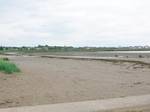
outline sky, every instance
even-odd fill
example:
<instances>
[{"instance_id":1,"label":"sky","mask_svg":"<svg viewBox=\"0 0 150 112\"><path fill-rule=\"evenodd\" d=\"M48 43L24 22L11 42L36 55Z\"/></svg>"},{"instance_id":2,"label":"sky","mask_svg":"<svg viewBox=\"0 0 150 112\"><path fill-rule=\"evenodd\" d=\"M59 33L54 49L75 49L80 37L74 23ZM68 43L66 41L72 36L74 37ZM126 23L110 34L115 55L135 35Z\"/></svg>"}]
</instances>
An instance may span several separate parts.
<instances>
[{"instance_id":1,"label":"sky","mask_svg":"<svg viewBox=\"0 0 150 112\"><path fill-rule=\"evenodd\" d=\"M150 45L150 0L0 0L0 46L35 46L40 44L45 45L72 46L127 46L146 45Z\"/></svg>"}]
</instances>

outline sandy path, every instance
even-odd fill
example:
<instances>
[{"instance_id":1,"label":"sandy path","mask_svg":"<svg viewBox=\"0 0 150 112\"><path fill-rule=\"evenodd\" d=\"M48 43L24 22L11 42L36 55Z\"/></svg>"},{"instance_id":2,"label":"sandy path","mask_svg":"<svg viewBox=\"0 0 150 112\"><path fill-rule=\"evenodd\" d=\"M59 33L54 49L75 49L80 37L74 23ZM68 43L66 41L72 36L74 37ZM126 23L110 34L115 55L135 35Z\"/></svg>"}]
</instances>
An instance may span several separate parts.
<instances>
[{"instance_id":1,"label":"sandy path","mask_svg":"<svg viewBox=\"0 0 150 112\"><path fill-rule=\"evenodd\" d=\"M53 103L72 102L89 100L104 99L117 97L121 97L135 95L150 94L150 69L146 68L141 68L133 69L131 64L127 63L121 64L115 64L107 62L95 61L89 61L75 60L67 59L69 60L59 59L53 59L33 57L11 57L11 60L20 66L22 73L17 75L10 76L0 73L0 107L26 106L30 105L49 104Z\"/></svg>"},{"instance_id":2,"label":"sandy path","mask_svg":"<svg viewBox=\"0 0 150 112\"><path fill-rule=\"evenodd\" d=\"M150 95L143 95L139 96L132 96L121 98L117 98L102 100L87 101L83 102L64 103L56 104L44 105L30 106L20 107L14 108L0 109L0 112L149 112L150 108L148 105L150 105Z\"/></svg>"}]
</instances>

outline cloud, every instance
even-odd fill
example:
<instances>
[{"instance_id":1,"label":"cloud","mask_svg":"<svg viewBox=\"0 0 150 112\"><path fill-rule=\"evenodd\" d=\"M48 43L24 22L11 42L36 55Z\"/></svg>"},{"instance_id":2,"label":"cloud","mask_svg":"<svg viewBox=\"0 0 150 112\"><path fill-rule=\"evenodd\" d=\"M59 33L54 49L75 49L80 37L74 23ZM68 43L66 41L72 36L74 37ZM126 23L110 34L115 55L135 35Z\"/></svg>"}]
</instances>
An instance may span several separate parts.
<instances>
[{"instance_id":1,"label":"cloud","mask_svg":"<svg viewBox=\"0 0 150 112\"><path fill-rule=\"evenodd\" d=\"M94 0L20 0L1 0L0 3L0 44L2 45L25 46L23 45L31 46L39 44L60 45L86 46L104 46L137 45L150 45L150 32L150 13L149 15L150 6L149 8L150 2L147 0Z\"/></svg>"}]
</instances>

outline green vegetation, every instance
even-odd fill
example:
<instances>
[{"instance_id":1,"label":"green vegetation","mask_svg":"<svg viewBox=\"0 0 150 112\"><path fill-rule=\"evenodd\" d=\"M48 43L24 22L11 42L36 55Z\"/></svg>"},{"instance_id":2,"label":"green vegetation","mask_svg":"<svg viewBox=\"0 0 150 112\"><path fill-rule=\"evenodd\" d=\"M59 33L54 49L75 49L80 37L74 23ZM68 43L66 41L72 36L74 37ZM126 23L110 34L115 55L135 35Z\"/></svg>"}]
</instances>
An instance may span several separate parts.
<instances>
[{"instance_id":1,"label":"green vegetation","mask_svg":"<svg viewBox=\"0 0 150 112\"><path fill-rule=\"evenodd\" d=\"M0 59L0 71L5 72L3 73L11 74L15 72L20 72L20 70L14 63L10 62L9 62L7 58L3 58L5 59Z\"/></svg>"}]
</instances>

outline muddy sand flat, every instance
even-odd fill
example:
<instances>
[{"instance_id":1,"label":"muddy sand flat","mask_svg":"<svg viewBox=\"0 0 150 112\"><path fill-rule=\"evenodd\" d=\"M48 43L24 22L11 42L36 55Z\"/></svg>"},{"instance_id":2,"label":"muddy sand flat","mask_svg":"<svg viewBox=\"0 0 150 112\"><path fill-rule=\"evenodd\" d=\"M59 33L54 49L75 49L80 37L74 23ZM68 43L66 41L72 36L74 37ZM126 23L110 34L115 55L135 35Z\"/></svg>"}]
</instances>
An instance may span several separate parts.
<instances>
[{"instance_id":1,"label":"muddy sand flat","mask_svg":"<svg viewBox=\"0 0 150 112\"><path fill-rule=\"evenodd\" d=\"M68 102L84 101L88 100L92 100L113 98L138 95L149 94L150 92L150 68L145 67L143 66L135 65L132 63L117 63L97 61L92 61L65 59L52 59L48 58L32 57L15 56L9 58L20 67L22 71L22 73L11 75L6 75L0 72L0 107L3 108L21 106L27 106L48 104Z\"/></svg>"}]
</instances>

